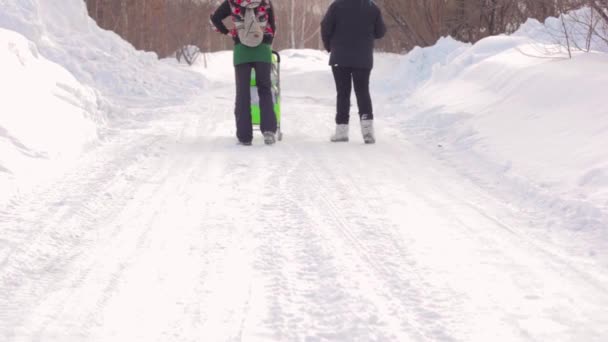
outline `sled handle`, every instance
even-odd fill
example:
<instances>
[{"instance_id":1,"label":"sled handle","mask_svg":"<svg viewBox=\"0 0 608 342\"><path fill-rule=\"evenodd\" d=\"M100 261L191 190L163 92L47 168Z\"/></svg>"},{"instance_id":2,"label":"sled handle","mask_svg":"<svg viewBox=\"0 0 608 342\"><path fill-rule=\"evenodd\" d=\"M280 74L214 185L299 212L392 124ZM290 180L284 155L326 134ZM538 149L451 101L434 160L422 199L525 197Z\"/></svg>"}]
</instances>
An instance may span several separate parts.
<instances>
[{"instance_id":1,"label":"sled handle","mask_svg":"<svg viewBox=\"0 0 608 342\"><path fill-rule=\"evenodd\" d=\"M276 56L277 56L277 61L280 65L281 61L281 57L280 54L276 51L273 50L272 53L273 54Z\"/></svg>"}]
</instances>

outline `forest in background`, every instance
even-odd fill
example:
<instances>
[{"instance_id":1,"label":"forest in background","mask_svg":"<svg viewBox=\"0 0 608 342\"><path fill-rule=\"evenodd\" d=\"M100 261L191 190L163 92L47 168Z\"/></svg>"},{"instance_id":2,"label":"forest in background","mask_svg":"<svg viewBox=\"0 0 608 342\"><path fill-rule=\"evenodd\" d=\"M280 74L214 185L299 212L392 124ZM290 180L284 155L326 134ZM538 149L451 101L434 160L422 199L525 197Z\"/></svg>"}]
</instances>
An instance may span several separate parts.
<instances>
[{"instance_id":1,"label":"forest in background","mask_svg":"<svg viewBox=\"0 0 608 342\"><path fill-rule=\"evenodd\" d=\"M376 45L379 50L389 52L405 52L416 46L431 46L441 37L448 35L465 42L475 42L487 36L513 32L530 17L541 21L550 16L555 16L586 5L594 10L593 18L580 18L589 24L590 35L599 26L608 26L608 0L376 0L377 4L382 8L389 31L388 36ZM222 1L218 0L85 0L90 15L101 27L115 32L134 45L137 49L156 52L161 57L167 57L186 46L196 46L203 52L231 49L232 41L210 29L209 16ZM322 49L319 32L320 21L332 0L273 0L277 23L277 34L274 45L275 49L298 48ZM608 42L608 36L603 32L594 32Z\"/></svg>"}]
</instances>

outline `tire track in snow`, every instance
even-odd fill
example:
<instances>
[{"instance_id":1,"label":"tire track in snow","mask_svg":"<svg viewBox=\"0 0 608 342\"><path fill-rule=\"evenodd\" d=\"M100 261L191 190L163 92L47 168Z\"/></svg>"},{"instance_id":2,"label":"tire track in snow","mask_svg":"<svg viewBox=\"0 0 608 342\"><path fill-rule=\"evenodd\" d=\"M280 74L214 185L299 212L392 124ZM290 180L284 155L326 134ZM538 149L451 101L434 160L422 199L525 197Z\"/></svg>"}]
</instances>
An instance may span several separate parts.
<instances>
[{"instance_id":1,"label":"tire track in snow","mask_svg":"<svg viewBox=\"0 0 608 342\"><path fill-rule=\"evenodd\" d=\"M199 309L211 301L199 298L202 292L207 294L211 291L217 291L217 286L210 289L201 283L212 277L221 277L221 270L212 266L223 263L231 249L230 244L238 245L232 233L221 223L221 212L217 214L218 204L216 198L206 195L206 191L217 192L224 184L220 177L224 170L211 167L221 165L214 150L217 146L216 140L209 140L203 147L191 135L197 133L195 128L192 132L181 131L177 141L169 151L166 163L170 167L163 180L158 182L162 186L150 196L150 200L138 200L135 207L116 220L128 224L137 223L141 215L146 220L136 225L146 229L137 236L126 236L121 245L133 245L131 252L120 259L131 260L119 286L109 303L104 303L105 309L92 312L100 323L105 318L104 325L93 330L94 340L120 339L137 340L148 340L164 336L170 339L191 340L193 336L202 336L197 333L213 313L209 307L206 315ZM149 327L138 331L120 330L121 320L112 317L115 313L136 327ZM147 296L139 290L153 284ZM196 311L198 319L183 314ZM159 260L159 255L167 256ZM156 209L150 214L151 207Z\"/></svg>"},{"instance_id":2,"label":"tire track in snow","mask_svg":"<svg viewBox=\"0 0 608 342\"><path fill-rule=\"evenodd\" d=\"M167 146L171 136L152 136L142 139L121 152L111 163L104 165L107 161L99 162L103 168L92 171L85 169L40 196L39 204L23 203L21 212L40 212L28 219L37 226L31 229L33 236L22 237L26 249L14 247L18 258L9 261L20 276L6 266L2 268L3 288L8 290L7 281L11 279L26 279L28 283L14 283L15 291L4 291L3 302L15 308L4 322L16 322L10 325L37 327L28 332L3 328L2 332L11 336L25 334L42 338L62 327L66 329L65 333L83 337L100 322L99 316L117 288L131 270L132 262L150 239L151 228L167 206L167 196L161 196L177 190L167 181L182 175L184 163L171 165L171 169L158 170L158 158L142 159L140 155L153 154ZM204 160L198 159L189 164L191 156L186 156L190 174L186 179L186 185L191 185L196 173L204 170ZM125 209L141 213L145 219L132 217L123 222L111 219ZM29 274L40 274L39 280L23 273L25 260L36 258L28 263L38 267ZM66 209L56 214L47 209L50 203L60 203ZM113 255L117 250L122 259L116 257L109 262L105 255ZM82 235L70 240L65 237L73 231ZM39 251L44 251L50 260L40 260ZM113 194L108 204L104 202L109 192ZM48 239L55 239L63 244L55 245ZM54 269L43 268L44 263L52 265ZM216 145L212 143L207 147L210 152ZM75 308L85 316L72 312ZM134 246L133 253L129 254L130 246ZM139 227L132 227L139 220ZM189 186L181 186L183 191ZM76 321L86 321L76 325ZM30 243L33 237L36 244ZM75 291L64 291L70 288Z\"/></svg>"},{"instance_id":3,"label":"tire track in snow","mask_svg":"<svg viewBox=\"0 0 608 342\"><path fill-rule=\"evenodd\" d=\"M7 315L2 321L10 326L23 320L22 316L29 307L28 303L36 302L46 293L58 290L55 286L65 275L66 267L93 241L97 238L97 233L90 228L105 221L107 214L128 200L128 194L134 189L121 173L116 175L112 166L133 169L138 167L133 163L145 161L138 157L143 149L159 137L151 137L151 139L136 144L113 159L108 166L105 159L93 161L92 168L85 168L67 176L65 180L26 199L35 199L31 202L25 199L13 201L9 209L13 216L21 218L17 220L7 220L0 227L10 242L10 250L0 265L0 287L4 290L0 299ZM107 190L116 184L115 189L121 191L110 201L106 201ZM10 226L16 221L18 225ZM6 332L11 330L2 328Z\"/></svg>"},{"instance_id":4,"label":"tire track in snow","mask_svg":"<svg viewBox=\"0 0 608 342\"><path fill-rule=\"evenodd\" d=\"M363 264L375 285L374 291L386 302L386 312L383 317L397 317L392 330L406 332L412 340L430 339L451 340L444 327L445 319L439 309L447 305L449 295L440 291L430 294L422 290L432 288L420 275L430 270L417 269L415 261L403 245L402 237L391 233L396 229L395 224L380 215L386 205L381 196L373 197L369 194L374 190L364 193L357 184L369 185L370 178L363 184L354 179L352 175L361 174L368 178L371 174L366 168L368 164L347 163L348 167L344 170L339 160L318 158L307 165L312 183L320 185L318 190L324 212L325 222L334 222L335 229L331 231L333 240L328 237L327 241L344 241L357 255L354 263ZM358 155L361 151L349 149L340 158L350 159L353 153ZM328 165L323 160L329 160L333 166Z\"/></svg>"},{"instance_id":5,"label":"tire track in snow","mask_svg":"<svg viewBox=\"0 0 608 342\"><path fill-rule=\"evenodd\" d=\"M416 181L405 181L416 198L432 209L454 228L444 232L455 242L450 248L457 251L468 244L475 249L471 249L485 265L475 268L478 272L476 282L469 284L475 287L479 284L493 284L487 288L498 288L497 293L504 291L502 298L484 289L474 294L470 289L462 288L457 292L463 299L462 304L473 305L494 305L495 309L480 317L492 323L492 319L509 320L509 325L501 327L503 337L510 339L519 339L528 334L530 317L519 321L512 318L525 308L528 315L542 305L547 306L546 310L569 316L578 309L570 304L560 303L559 298L570 298L571 303L583 301L587 303L585 312L579 312L580 317L559 318L554 321L569 327L563 331L579 331L579 335L585 333L583 326L590 324L586 331L595 330L596 337L605 334L608 330L598 328L595 317L602 317L605 310L593 303L607 302L606 289L599 280L573 266L567 259L546 249L542 244L526 235L527 225L512 226L494 217L496 213L507 210L513 218L512 208L505 208L488 194L482 193L479 188L458 178L448 169L427 168L432 165L441 166L434 161L426 162L419 160L423 155L409 156L407 162L427 166L421 173L414 169ZM390 155L396 156L398 163L385 161L386 167L405 163L407 153L396 150L399 145L393 145ZM481 338L475 329L470 328L459 333L465 339ZM548 302L538 302L543 296L536 293L543 290L549 292L551 296L561 292L555 299ZM471 268L463 268L460 277L470 277ZM533 323L532 327L538 324L556 324L548 320L544 322ZM465 312L472 310L464 306L458 311ZM472 323L456 322L462 327ZM525 302L511 296L525 297ZM576 288L581 291L571 292L568 288ZM523 324L528 325L527 329L521 328ZM479 302L479 297L488 296ZM481 207L480 197L485 205ZM441 243L437 239L434 244ZM457 257L454 264L458 263Z\"/></svg>"},{"instance_id":6,"label":"tire track in snow","mask_svg":"<svg viewBox=\"0 0 608 342\"><path fill-rule=\"evenodd\" d=\"M377 311L373 304L353 286L352 274L347 272L350 267L334 254L336 249L324 242L325 237L320 232L319 217L310 216L310 211L305 204L309 198L303 198L294 194L314 194L318 189L309 187L309 181L303 182L302 173L308 171L302 164L298 155L289 150L286 154L291 157L280 160L291 160L290 168L276 167L277 171L269 178L279 180L277 186L266 190L266 196L275 196L278 200L268 204L264 211L268 216L277 218L279 223L270 225L270 229L264 230L265 240L261 244L261 252L259 264L266 275L270 299L268 317L265 321L274 333L275 340L285 341L311 339L316 340L389 340L395 338L392 334L376 327Z\"/></svg>"}]
</instances>

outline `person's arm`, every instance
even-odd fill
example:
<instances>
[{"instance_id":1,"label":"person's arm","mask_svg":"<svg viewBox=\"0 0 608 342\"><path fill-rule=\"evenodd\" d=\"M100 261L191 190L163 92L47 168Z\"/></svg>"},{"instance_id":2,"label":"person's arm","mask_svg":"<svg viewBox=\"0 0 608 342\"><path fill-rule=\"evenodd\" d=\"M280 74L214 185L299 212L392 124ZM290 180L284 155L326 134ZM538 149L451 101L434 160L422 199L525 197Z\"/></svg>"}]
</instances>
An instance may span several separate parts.
<instances>
[{"instance_id":1,"label":"person's arm","mask_svg":"<svg viewBox=\"0 0 608 342\"><path fill-rule=\"evenodd\" d=\"M334 32L335 26L334 4L332 4L329 8L321 23L321 33L322 39L325 49L329 52L331 52L331 38Z\"/></svg>"},{"instance_id":2,"label":"person's arm","mask_svg":"<svg viewBox=\"0 0 608 342\"><path fill-rule=\"evenodd\" d=\"M378 7L378 13L376 18L374 30L374 34L376 39L380 39L384 37L387 31L387 29L383 19L382 13L380 9Z\"/></svg>"},{"instance_id":3,"label":"person's arm","mask_svg":"<svg viewBox=\"0 0 608 342\"><path fill-rule=\"evenodd\" d=\"M272 30L273 35L276 35L276 25L274 13L273 5L271 1L269 1L268 19L270 27Z\"/></svg>"},{"instance_id":4,"label":"person's arm","mask_svg":"<svg viewBox=\"0 0 608 342\"><path fill-rule=\"evenodd\" d=\"M227 0L225 0L215 12L211 16L211 22L220 33L225 34L229 34L228 28L224 25L223 20L231 15L231 9L230 5Z\"/></svg>"}]
</instances>

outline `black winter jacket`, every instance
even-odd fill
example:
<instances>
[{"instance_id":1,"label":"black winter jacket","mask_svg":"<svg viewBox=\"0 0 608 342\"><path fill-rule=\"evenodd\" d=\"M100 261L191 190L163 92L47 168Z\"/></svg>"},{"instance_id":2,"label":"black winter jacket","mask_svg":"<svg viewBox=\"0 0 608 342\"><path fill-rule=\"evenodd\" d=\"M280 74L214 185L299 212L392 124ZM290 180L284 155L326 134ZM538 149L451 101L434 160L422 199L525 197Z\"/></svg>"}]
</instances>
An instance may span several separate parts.
<instances>
[{"instance_id":1,"label":"black winter jacket","mask_svg":"<svg viewBox=\"0 0 608 342\"><path fill-rule=\"evenodd\" d=\"M326 50L331 52L329 65L368 69L373 68L373 60L374 40L382 38L386 33L386 27L380 10L373 0L335 0L330 6L321 24L322 39Z\"/></svg>"}]
</instances>

